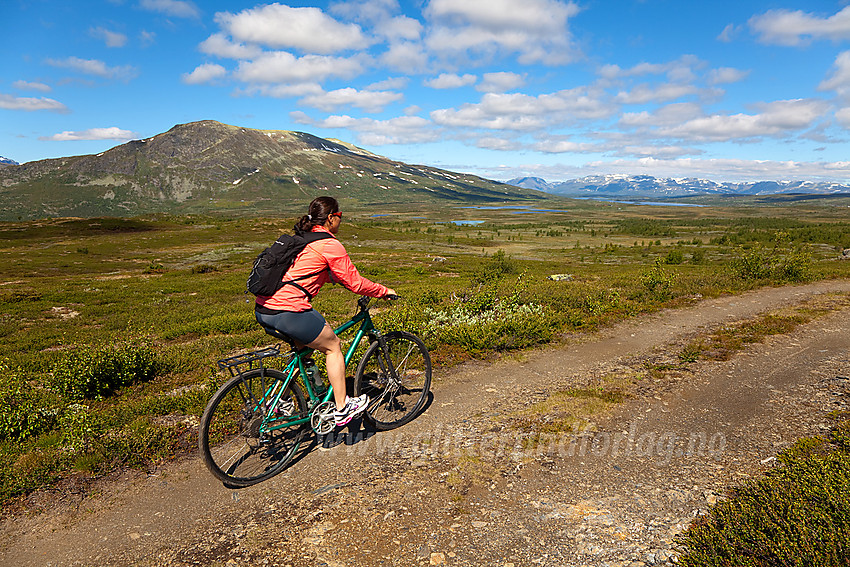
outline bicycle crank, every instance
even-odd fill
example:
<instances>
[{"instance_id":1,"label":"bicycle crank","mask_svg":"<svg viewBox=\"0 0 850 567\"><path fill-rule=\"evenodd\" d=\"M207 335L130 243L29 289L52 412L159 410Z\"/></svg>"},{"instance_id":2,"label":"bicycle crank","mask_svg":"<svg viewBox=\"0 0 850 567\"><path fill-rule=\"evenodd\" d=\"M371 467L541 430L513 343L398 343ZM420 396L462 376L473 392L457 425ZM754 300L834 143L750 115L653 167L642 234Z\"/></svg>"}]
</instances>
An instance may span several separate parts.
<instances>
[{"instance_id":1,"label":"bicycle crank","mask_svg":"<svg viewBox=\"0 0 850 567\"><path fill-rule=\"evenodd\" d=\"M325 435L333 431L335 424L334 412L337 407L333 399L316 405L311 414L311 428L319 435Z\"/></svg>"}]
</instances>

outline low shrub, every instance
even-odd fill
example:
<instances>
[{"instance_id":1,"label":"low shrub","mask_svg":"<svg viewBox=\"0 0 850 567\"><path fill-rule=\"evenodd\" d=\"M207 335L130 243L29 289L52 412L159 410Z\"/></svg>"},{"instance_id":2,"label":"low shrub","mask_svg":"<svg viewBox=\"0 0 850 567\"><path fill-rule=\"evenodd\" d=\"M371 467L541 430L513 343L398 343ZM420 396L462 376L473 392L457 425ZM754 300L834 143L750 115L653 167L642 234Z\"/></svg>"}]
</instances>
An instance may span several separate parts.
<instances>
[{"instance_id":1,"label":"low shrub","mask_svg":"<svg viewBox=\"0 0 850 567\"><path fill-rule=\"evenodd\" d=\"M214 265L208 264L202 264L194 266L190 269L190 274L203 274L210 273L218 271L218 267Z\"/></svg>"},{"instance_id":2,"label":"low shrub","mask_svg":"<svg viewBox=\"0 0 850 567\"><path fill-rule=\"evenodd\" d=\"M810 250L806 247L798 247L789 251L778 246L768 250L757 243L749 249L739 248L737 256L730 261L729 268L731 274L736 278L747 281L770 280L780 283L789 282L802 282L811 279L813 271L813 264Z\"/></svg>"},{"instance_id":3,"label":"low shrub","mask_svg":"<svg viewBox=\"0 0 850 567\"><path fill-rule=\"evenodd\" d=\"M473 280L477 283L488 283L500 279L506 275L514 274L518 271L517 262L507 256L504 250L499 249L490 258L483 261L473 273Z\"/></svg>"},{"instance_id":4,"label":"low shrub","mask_svg":"<svg viewBox=\"0 0 850 567\"><path fill-rule=\"evenodd\" d=\"M86 398L93 399L101 399L122 387L134 383L149 380L166 369L154 350L145 344L135 343L126 343L113 346L98 347L89 345L77 347L59 360L53 368L53 380L58 392L68 401L78 401Z\"/></svg>"},{"instance_id":5,"label":"low shrub","mask_svg":"<svg viewBox=\"0 0 850 567\"><path fill-rule=\"evenodd\" d=\"M430 319L427 330L439 338L440 342L464 347L471 351L516 349L550 341L552 337L552 327L541 305L533 304L513 304L498 300L490 309L476 311L463 304L457 304L445 310L426 309L426 314Z\"/></svg>"},{"instance_id":6,"label":"low shrub","mask_svg":"<svg viewBox=\"0 0 850 567\"><path fill-rule=\"evenodd\" d=\"M680 539L686 549L679 563L688 567L728 566L740 565L757 567L807 565L828 566L847 566L850 555L850 456L847 443L848 421L834 429L826 441L805 439L778 456L782 466L734 491L732 497L714 507L710 514L695 521Z\"/></svg>"},{"instance_id":7,"label":"low shrub","mask_svg":"<svg viewBox=\"0 0 850 567\"><path fill-rule=\"evenodd\" d=\"M667 272L662 267L660 259L654 265L643 272L640 276L640 282L646 292L653 300L665 300L672 297L673 286L675 275Z\"/></svg>"},{"instance_id":8,"label":"low shrub","mask_svg":"<svg viewBox=\"0 0 850 567\"><path fill-rule=\"evenodd\" d=\"M42 390L33 387L17 372L13 371L4 360L0 365L0 440L21 440L49 429L55 421L57 412Z\"/></svg>"},{"instance_id":9,"label":"low shrub","mask_svg":"<svg viewBox=\"0 0 850 567\"><path fill-rule=\"evenodd\" d=\"M164 273L165 269L163 265L159 263L155 262L151 262L143 271L143 273L148 274L160 274Z\"/></svg>"},{"instance_id":10,"label":"low shrub","mask_svg":"<svg viewBox=\"0 0 850 567\"><path fill-rule=\"evenodd\" d=\"M701 248L697 248L692 251L691 256L691 264L700 264L704 262L705 258L705 250Z\"/></svg>"},{"instance_id":11,"label":"low shrub","mask_svg":"<svg viewBox=\"0 0 850 567\"><path fill-rule=\"evenodd\" d=\"M684 260L684 253L681 249L677 249L671 250L666 256L664 261L666 264L675 265L682 264Z\"/></svg>"},{"instance_id":12,"label":"low shrub","mask_svg":"<svg viewBox=\"0 0 850 567\"><path fill-rule=\"evenodd\" d=\"M15 289L17 290L8 291L0 294L0 302L7 303L35 302L40 300L44 297L42 294L33 290L21 289Z\"/></svg>"},{"instance_id":13,"label":"low shrub","mask_svg":"<svg viewBox=\"0 0 850 567\"><path fill-rule=\"evenodd\" d=\"M385 311L375 312L374 317L376 326L384 332L395 330L404 330L422 336L427 335L428 317L422 303L415 298L411 300L403 300Z\"/></svg>"},{"instance_id":14,"label":"low shrub","mask_svg":"<svg viewBox=\"0 0 850 567\"><path fill-rule=\"evenodd\" d=\"M103 427L101 422L95 414L91 412L89 406L76 403L68 405L63 411L59 420L63 440L67 447L78 453L87 453L96 445L103 433Z\"/></svg>"},{"instance_id":15,"label":"low shrub","mask_svg":"<svg viewBox=\"0 0 850 567\"><path fill-rule=\"evenodd\" d=\"M456 303L440 309L429 307L424 308L426 335L432 336L440 343L462 347L474 352L486 350L501 350L522 348L550 341L553 335L553 324L543 307L535 303L523 303L518 292L522 285L523 274L517 278L511 295L499 298L497 280L473 293L462 297Z\"/></svg>"}]
</instances>

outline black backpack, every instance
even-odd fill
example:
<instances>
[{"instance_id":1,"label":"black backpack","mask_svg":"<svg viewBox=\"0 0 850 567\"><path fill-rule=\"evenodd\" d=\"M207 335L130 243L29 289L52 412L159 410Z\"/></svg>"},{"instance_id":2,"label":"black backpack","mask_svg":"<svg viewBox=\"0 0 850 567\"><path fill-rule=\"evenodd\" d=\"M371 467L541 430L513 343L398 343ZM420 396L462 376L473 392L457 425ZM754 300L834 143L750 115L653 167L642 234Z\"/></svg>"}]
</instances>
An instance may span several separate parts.
<instances>
[{"instance_id":1,"label":"black backpack","mask_svg":"<svg viewBox=\"0 0 850 567\"><path fill-rule=\"evenodd\" d=\"M305 248L307 244L321 239L332 238L332 234L322 231L317 232L304 232L293 235L284 234L268 248L257 256L247 281L247 291L258 296L272 296L285 285L294 285L303 291L309 300L312 300L312 295L303 287L295 282L317 275L324 270L287 281L282 281L283 277L290 268L298 254Z\"/></svg>"}]
</instances>

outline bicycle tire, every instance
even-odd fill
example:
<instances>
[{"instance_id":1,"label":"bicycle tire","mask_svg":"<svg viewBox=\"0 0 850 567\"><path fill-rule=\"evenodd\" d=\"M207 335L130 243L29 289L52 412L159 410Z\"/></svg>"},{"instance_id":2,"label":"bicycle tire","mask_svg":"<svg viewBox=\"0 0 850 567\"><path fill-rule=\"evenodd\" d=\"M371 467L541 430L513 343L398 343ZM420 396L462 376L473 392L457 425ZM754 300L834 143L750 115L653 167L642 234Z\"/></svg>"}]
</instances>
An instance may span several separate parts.
<instances>
[{"instance_id":1,"label":"bicycle tire","mask_svg":"<svg viewBox=\"0 0 850 567\"><path fill-rule=\"evenodd\" d=\"M243 487L253 485L269 478L280 472L294 457L309 429L303 423L271 431L260 433L260 424L270 411L282 411L266 407L258 403L271 388L279 389L284 383L286 376L278 370L257 368L246 372L229 380L211 398L201 418L199 429L199 447L205 463L212 474L229 486ZM307 407L303 392L293 378L279 400L290 400L292 405L284 404L286 414L306 416Z\"/></svg>"},{"instance_id":2,"label":"bicycle tire","mask_svg":"<svg viewBox=\"0 0 850 567\"><path fill-rule=\"evenodd\" d=\"M379 342L375 341L368 347L355 372L353 387L355 395L367 394L371 401L365 412L366 418L379 430L389 430L403 425L415 418L425 404L430 389L431 375L431 362L429 353L423 341L411 333L404 331L393 331L385 335L391 364L395 368L400 382L397 387L393 387L384 362L384 354Z\"/></svg>"}]
</instances>

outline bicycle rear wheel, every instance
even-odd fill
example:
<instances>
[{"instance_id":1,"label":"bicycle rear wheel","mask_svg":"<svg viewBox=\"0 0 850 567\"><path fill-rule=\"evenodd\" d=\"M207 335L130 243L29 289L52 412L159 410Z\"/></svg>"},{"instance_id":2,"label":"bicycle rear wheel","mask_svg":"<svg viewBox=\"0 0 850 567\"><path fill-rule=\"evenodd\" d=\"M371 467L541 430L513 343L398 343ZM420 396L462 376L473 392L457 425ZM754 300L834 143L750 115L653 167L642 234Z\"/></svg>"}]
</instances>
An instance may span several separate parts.
<instances>
[{"instance_id":1,"label":"bicycle rear wheel","mask_svg":"<svg viewBox=\"0 0 850 567\"><path fill-rule=\"evenodd\" d=\"M370 401L365 415L379 430L387 430L406 424L416 416L426 402L431 382L431 364L429 352L423 342L413 334L403 331L395 331L385 334L389 358L387 362L379 342L373 342L367 349L355 372L353 388L355 395L368 394ZM393 377L389 371L389 367L394 368L398 379Z\"/></svg>"},{"instance_id":2,"label":"bicycle rear wheel","mask_svg":"<svg viewBox=\"0 0 850 567\"><path fill-rule=\"evenodd\" d=\"M303 394L293 379L285 388L278 403L271 407L272 401L283 386L286 377L282 372L272 369L253 369L233 378L223 385L210 400L202 416L199 429L199 447L205 463L211 473L228 485L244 487L263 481L278 473L291 461L308 431L304 424L286 426L286 420L306 415L306 402ZM275 421L263 423L267 417L272 417ZM270 429L278 425L283 427Z\"/></svg>"}]
</instances>

